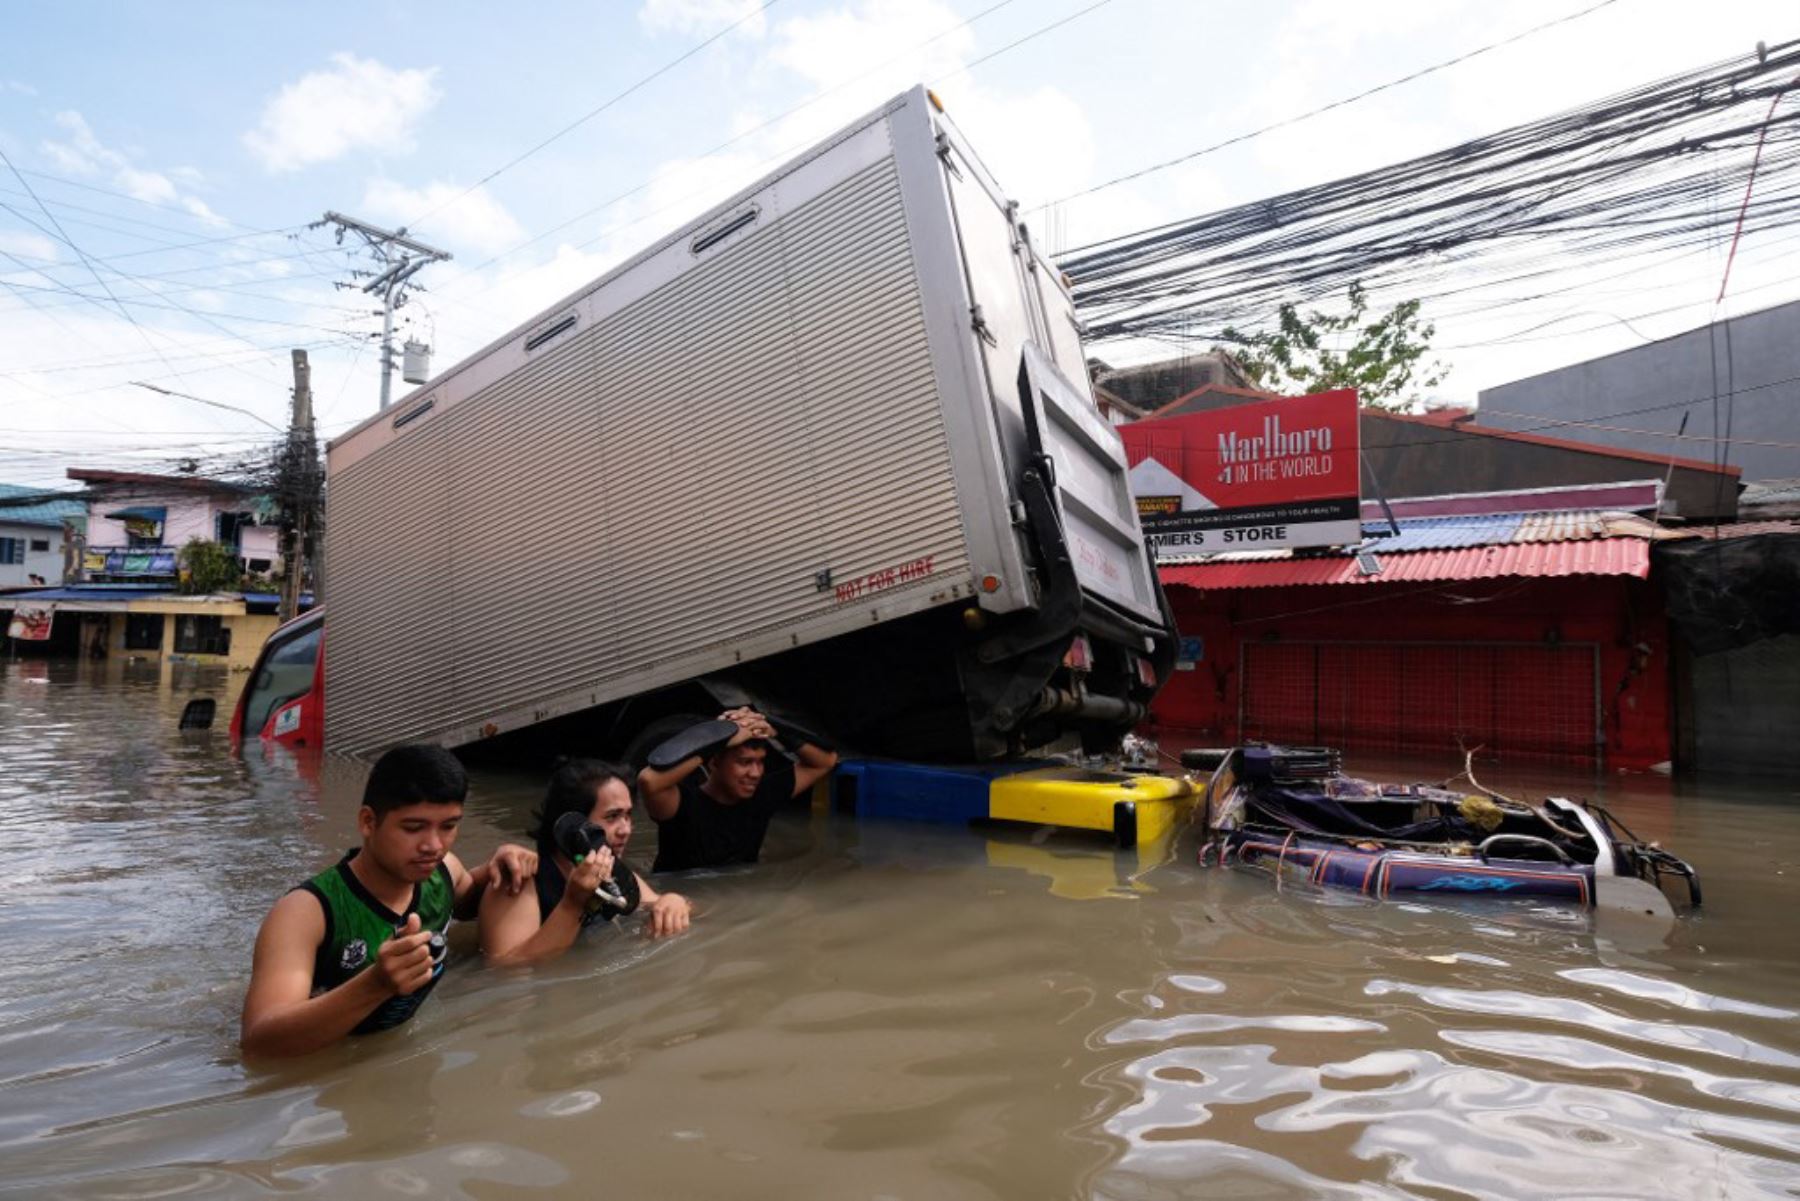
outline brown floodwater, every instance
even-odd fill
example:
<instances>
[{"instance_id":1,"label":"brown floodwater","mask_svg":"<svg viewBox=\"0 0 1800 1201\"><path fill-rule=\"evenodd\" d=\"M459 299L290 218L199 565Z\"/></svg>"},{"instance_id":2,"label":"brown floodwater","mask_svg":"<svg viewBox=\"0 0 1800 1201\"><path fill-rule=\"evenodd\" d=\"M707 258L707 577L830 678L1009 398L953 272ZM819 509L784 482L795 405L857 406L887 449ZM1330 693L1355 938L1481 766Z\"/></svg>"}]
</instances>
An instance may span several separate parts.
<instances>
[{"instance_id":1,"label":"brown floodwater","mask_svg":"<svg viewBox=\"0 0 1800 1201\"><path fill-rule=\"evenodd\" d=\"M1707 888L1704 913L1668 929L1615 928L1574 910L1502 902L1437 908L1273 885L1265 876L1195 868L1191 831L1160 864L1072 835L852 821L800 808L776 822L760 867L684 879L699 915L689 935L655 945L627 932L592 932L564 959L534 970L485 967L462 932L448 976L410 1025L286 1065L246 1066L234 1045L253 932L272 900L348 846L361 777L357 764L229 755L223 733L178 735L174 718L190 695L227 696L242 680L119 664L0 663L0 1194L33 1198L609 1196L667 1198L1736 1197L1800 1195L1800 784L1539 775L1532 787L1600 796L1634 827L1694 861ZM471 860L520 833L542 787L541 775L481 772L457 850ZM1379 764L1381 774L1449 775L1455 763ZM655 829L641 820L632 858L650 863Z\"/></svg>"}]
</instances>

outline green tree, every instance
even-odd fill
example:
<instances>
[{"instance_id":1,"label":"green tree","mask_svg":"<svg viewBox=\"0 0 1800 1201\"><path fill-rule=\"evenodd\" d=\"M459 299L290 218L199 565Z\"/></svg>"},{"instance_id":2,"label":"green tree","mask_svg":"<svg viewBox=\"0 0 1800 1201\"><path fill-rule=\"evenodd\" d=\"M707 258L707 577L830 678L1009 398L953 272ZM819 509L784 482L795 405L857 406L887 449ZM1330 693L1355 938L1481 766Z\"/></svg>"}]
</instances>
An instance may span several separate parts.
<instances>
[{"instance_id":1,"label":"green tree","mask_svg":"<svg viewBox=\"0 0 1800 1201\"><path fill-rule=\"evenodd\" d=\"M1227 327L1224 335L1240 346L1232 352L1262 387L1275 391L1302 394L1341 388L1356 388L1364 406L1401 410L1421 399L1419 390L1435 386L1443 379L1447 369L1438 361L1425 362L1436 327L1420 320L1421 301L1405 300L1377 319L1369 320L1367 293L1360 283L1349 285L1347 311L1335 314L1314 310L1302 314L1293 304L1280 306L1277 331L1245 335Z\"/></svg>"},{"instance_id":2,"label":"green tree","mask_svg":"<svg viewBox=\"0 0 1800 1201\"><path fill-rule=\"evenodd\" d=\"M239 589L243 578L243 570L239 561L229 548L216 541L204 540L196 537L191 539L179 550L180 580L180 592L191 594L205 594Z\"/></svg>"}]
</instances>

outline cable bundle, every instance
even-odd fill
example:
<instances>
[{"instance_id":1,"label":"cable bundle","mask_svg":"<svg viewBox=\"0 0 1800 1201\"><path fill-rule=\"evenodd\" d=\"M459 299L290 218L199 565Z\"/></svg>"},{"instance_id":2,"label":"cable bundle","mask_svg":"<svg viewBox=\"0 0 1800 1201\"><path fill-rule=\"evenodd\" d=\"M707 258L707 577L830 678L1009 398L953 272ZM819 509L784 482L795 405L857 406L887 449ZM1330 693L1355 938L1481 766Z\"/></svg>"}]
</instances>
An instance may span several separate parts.
<instances>
[{"instance_id":1,"label":"cable bundle","mask_svg":"<svg viewBox=\"0 0 1800 1201\"><path fill-rule=\"evenodd\" d=\"M1352 281L1405 296L1430 299L1568 271L1572 263L1590 263L1708 244L1731 230L1759 136L1766 139L1744 235L1793 223L1800 215L1800 91L1771 111L1771 101L1800 82L1800 41L1669 78L1578 109L1495 133L1419 158L1087 247L1061 257L1091 341L1156 336L1219 338L1225 328L1267 324L1281 304L1303 304L1342 292ZM1476 263L1504 274L1470 282Z\"/></svg>"}]
</instances>

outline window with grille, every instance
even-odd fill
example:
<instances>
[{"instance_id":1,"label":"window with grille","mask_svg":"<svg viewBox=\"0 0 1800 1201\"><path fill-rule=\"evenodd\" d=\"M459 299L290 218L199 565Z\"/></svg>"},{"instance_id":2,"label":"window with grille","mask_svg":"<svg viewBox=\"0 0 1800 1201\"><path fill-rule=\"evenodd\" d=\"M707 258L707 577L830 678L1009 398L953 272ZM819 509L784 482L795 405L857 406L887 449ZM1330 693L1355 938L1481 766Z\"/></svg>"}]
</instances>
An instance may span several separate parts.
<instances>
[{"instance_id":1,"label":"window with grille","mask_svg":"<svg viewBox=\"0 0 1800 1201\"><path fill-rule=\"evenodd\" d=\"M230 639L230 630L225 628L222 617L184 614L177 617L174 649L178 653L207 654L224 655L229 653Z\"/></svg>"},{"instance_id":2,"label":"window with grille","mask_svg":"<svg viewBox=\"0 0 1800 1201\"><path fill-rule=\"evenodd\" d=\"M164 614L126 614L125 635L125 650L160 650L162 645L166 618Z\"/></svg>"}]
</instances>

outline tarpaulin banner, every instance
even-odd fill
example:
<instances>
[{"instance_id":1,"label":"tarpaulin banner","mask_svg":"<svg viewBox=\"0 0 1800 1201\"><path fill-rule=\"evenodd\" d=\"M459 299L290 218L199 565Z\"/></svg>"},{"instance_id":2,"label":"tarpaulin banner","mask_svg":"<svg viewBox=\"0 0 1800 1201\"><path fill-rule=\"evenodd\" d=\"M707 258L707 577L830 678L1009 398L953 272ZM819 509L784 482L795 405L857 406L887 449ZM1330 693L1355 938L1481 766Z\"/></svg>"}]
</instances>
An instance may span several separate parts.
<instances>
[{"instance_id":1,"label":"tarpaulin banner","mask_svg":"<svg viewBox=\"0 0 1800 1201\"><path fill-rule=\"evenodd\" d=\"M44 641L50 639L54 618L54 606L19 604L14 610L7 631L9 637L26 641Z\"/></svg>"},{"instance_id":2,"label":"tarpaulin banner","mask_svg":"<svg viewBox=\"0 0 1800 1201\"><path fill-rule=\"evenodd\" d=\"M177 574L176 551L169 549L145 549L139 550L110 551L105 555L104 570L107 574L121 575L146 575L173 576Z\"/></svg>"},{"instance_id":3,"label":"tarpaulin banner","mask_svg":"<svg viewBox=\"0 0 1800 1201\"><path fill-rule=\"evenodd\" d=\"M1338 390L1304 397L1272 400L1131 423L1119 428L1131 466L1129 478L1144 529L1159 558L1236 551L1353 544L1362 539L1358 405L1355 390Z\"/></svg>"}]
</instances>

